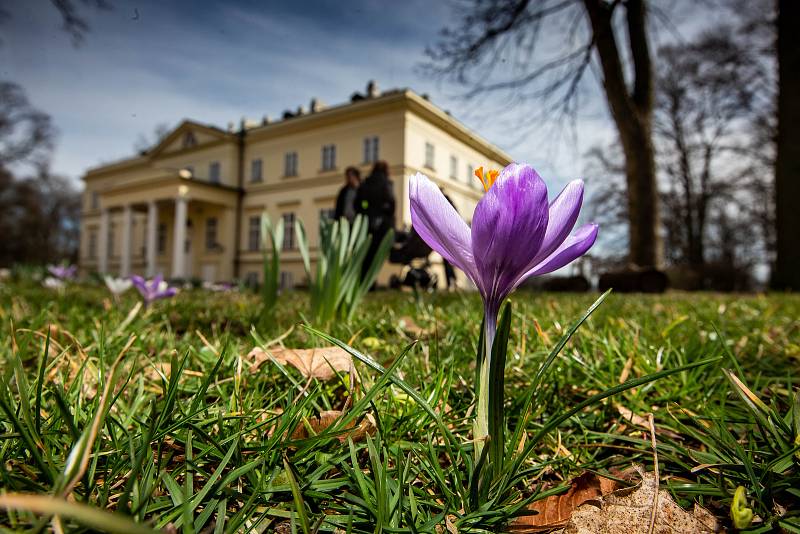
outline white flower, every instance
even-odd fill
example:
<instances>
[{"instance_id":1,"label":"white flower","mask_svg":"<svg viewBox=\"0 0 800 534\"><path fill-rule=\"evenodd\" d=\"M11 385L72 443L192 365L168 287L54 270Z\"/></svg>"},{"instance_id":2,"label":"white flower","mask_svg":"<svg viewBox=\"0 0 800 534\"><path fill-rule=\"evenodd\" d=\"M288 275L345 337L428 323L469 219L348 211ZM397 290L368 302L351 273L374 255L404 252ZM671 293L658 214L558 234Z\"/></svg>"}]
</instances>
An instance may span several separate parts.
<instances>
[{"instance_id":1,"label":"white flower","mask_svg":"<svg viewBox=\"0 0 800 534\"><path fill-rule=\"evenodd\" d=\"M51 289L62 289L65 285L64 281L54 277L46 277L43 282L44 287Z\"/></svg>"},{"instance_id":2,"label":"white flower","mask_svg":"<svg viewBox=\"0 0 800 534\"><path fill-rule=\"evenodd\" d=\"M105 283L108 288L110 292L116 296L121 294L125 292L131 288L133 284L130 279L122 278L116 278L107 274L104 278Z\"/></svg>"}]
</instances>

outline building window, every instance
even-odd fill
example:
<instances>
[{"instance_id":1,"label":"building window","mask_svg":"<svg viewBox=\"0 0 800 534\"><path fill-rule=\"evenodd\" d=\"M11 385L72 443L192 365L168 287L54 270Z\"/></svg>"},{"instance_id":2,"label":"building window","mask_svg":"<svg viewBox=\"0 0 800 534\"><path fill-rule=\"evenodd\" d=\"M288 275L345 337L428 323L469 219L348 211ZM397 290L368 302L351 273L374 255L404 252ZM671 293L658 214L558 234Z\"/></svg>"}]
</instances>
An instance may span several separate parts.
<instances>
[{"instance_id":1,"label":"building window","mask_svg":"<svg viewBox=\"0 0 800 534\"><path fill-rule=\"evenodd\" d=\"M97 255L97 232L93 229L89 231L88 248L88 257L91 259L96 259Z\"/></svg>"},{"instance_id":2,"label":"building window","mask_svg":"<svg viewBox=\"0 0 800 534\"><path fill-rule=\"evenodd\" d=\"M215 161L210 163L209 168L209 181L216 184L220 183L220 163Z\"/></svg>"},{"instance_id":3,"label":"building window","mask_svg":"<svg viewBox=\"0 0 800 534\"><path fill-rule=\"evenodd\" d=\"M159 223L157 229L157 251L159 255L164 254L166 250L167 230L167 225L164 223Z\"/></svg>"},{"instance_id":4,"label":"building window","mask_svg":"<svg viewBox=\"0 0 800 534\"><path fill-rule=\"evenodd\" d=\"M99 209L99 193L96 191L92 191L91 194L90 207L93 211Z\"/></svg>"},{"instance_id":5,"label":"building window","mask_svg":"<svg viewBox=\"0 0 800 534\"><path fill-rule=\"evenodd\" d=\"M293 276L291 272L281 271L280 274L280 279L279 283L281 289L291 289L293 286Z\"/></svg>"},{"instance_id":6,"label":"building window","mask_svg":"<svg viewBox=\"0 0 800 534\"><path fill-rule=\"evenodd\" d=\"M284 176L289 177L298 176L298 156L297 152L287 152L285 155L285 163Z\"/></svg>"},{"instance_id":7,"label":"building window","mask_svg":"<svg viewBox=\"0 0 800 534\"><path fill-rule=\"evenodd\" d=\"M218 224L218 219L213 217L206 219L205 236L206 250L215 250L218 246L217 240Z\"/></svg>"},{"instance_id":8,"label":"building window","mask_svg":"<svg viewBox=\"0 0 800 534\"><path fill-rule=\"evenodd\" d=\"M472 165L468 164L466 167L466 181L471 187L476 188L478 183L474 174L475 170Z\"/></svg>"},{"instance_id":9,"label":"building window","mask_svg":"<svg viewBox=\"0 0 800 534\"><path fill-rule=\"evenodd\" d=\"M366 137L364 140L364 148L363 163L373 163L377 161L379 157L379 139L376 135L371 137Z\"/></svg>"},{"instance_id":10,"label":"building window","mask_svg":"<svg viewBox=\"0 0 800 534\"><path fill-rule=\"evenodd\" d=\"M183 140L182 142L183 148L190 148L196 146L197 142L193 132L189 131L183 136Z\"/></svg>"},{"instance_id":11,"label":"building window","mask_svg":"<svg viewBox=\"0 0 800 534\"><path fill-rule=\"evenodd\" d=\"M457 178L457 174L458 160L456 156L452 155L451 154L450 161L450 177L451 179L456 180Z\"/></svg>"},{"instance_id":12,"label":"building window","mask_svg":"<svg viewBox=\"0 0 800 534\"><path fill-rule=\"evenodd\" d=\"M324 208L319 210L319 217L320 221L324 221L333 220L335 217L335 209L329 208Z\"/></svg>"},{"instance_id":13,"label":"building window","mask_svg":"<svg viewBox=\"0 0 800 534\"><path fill-rule=\"evenodd\" d=\"M112 222L110 222L108 228L108 238L107 245L108 255L112 257L115 256L115 224Z\"/></svg>"},{"instance_id":14,"label":"building window","mask_svg":"<svg viewBox=\"0 0 800 534\"><path fill-rule=\"evenodd\" d=\"M435 168L434 163L435 155L434 146L431 142L426 142L425 147L425 167L432 170Z\"/></svg>"},{"instance_id":15,"label":"building window","mask_svg":"<svg viewBox=\"0 0 800 534\"><path fill-rule=\"evenodd\" d=\"M284 233L282 247L283 250L291 250L295 248L295 234L294 230L295 218L295 214L291 212L289 213L284 213L282 216L284 224Z\"/></svg>"},{"instance_id":16,"label":"building window","mask_svg":"<svg viewBox=\"0 0 800 534\"><path fill-rule=\"evenodd\" d=\"M336 146L333 144L322 146L322 170L325 171L334 170L336 167Z\"/></svg>"},{"instance_id":17,"label":"building window","mask_svg":"<svg viewBox=\"0 0 800 534\"><path fill-rule=\"evenodd\" d=\"M262 159L253 159L251 162L251 182L262 182L263 179L262 174Z\"/></svg>"},{"instance_id":18,"label":"building window","mask_svg":"<svg viewBox=\"0 0 800 534\"><path fill-rule=\"evenodd\" d=\"M248 251L256 251L260 250L260 244L261 238L260 234L261 226L261 216L252 216L249 218L248 231Z\"/></svg>"}]
</instances>

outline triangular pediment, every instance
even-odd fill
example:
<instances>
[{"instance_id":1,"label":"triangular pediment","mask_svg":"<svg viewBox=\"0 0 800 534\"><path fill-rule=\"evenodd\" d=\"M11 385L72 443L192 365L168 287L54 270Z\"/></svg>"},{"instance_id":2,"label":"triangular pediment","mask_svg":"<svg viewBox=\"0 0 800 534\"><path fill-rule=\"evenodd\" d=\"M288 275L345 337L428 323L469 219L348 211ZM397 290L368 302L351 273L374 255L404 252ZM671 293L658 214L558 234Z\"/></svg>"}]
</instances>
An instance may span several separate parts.
<instances>
[{"instance_id":1,"label":"triangular pediment","mask_svg":"<svg viewBox=\"0 0 800 534\"><path fill-rule=\"evenodd\" d=\"M180 152L191 149L222 140L233 139L233 134L224 131L219 129L187 120L185 120L167 135L155 146L147 153L151 157Z\"/></svg>"}]
</instances>

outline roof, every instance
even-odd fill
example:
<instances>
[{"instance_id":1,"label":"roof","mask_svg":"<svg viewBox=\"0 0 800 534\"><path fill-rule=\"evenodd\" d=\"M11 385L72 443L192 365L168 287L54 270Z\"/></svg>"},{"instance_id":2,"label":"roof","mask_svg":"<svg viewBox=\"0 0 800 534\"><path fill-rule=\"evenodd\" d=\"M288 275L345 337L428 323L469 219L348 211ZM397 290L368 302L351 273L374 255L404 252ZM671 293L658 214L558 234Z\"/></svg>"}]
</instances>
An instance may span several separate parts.
<instances>
[{"instance_id":1,"label":"roof","mask_svg":"<svg viewBox=\"0 0 800 534\"><path fill-rule=\"evenodd\" d=\"M472 130L424 97L409 89L405 88L387 91L378 96L355 98L348 102L324 108L319 111L302 113L276 121L247 128L243 120L240 132L227 131L217 127L186 119L156 145L142 154L108 163L89 169L84 178L147 164L154 158L158 156L187 130L202 131L220 140L234 142L241 131L248 138L264 138L287 134L293 131L310 129L340 120L345 115L371 114L395 107L399 109L405 108L445 131L474 149L487 155L504 165L513 161L510 155ZM204 146L199 144L198 149Z\"/></svg>"}]
</instances>

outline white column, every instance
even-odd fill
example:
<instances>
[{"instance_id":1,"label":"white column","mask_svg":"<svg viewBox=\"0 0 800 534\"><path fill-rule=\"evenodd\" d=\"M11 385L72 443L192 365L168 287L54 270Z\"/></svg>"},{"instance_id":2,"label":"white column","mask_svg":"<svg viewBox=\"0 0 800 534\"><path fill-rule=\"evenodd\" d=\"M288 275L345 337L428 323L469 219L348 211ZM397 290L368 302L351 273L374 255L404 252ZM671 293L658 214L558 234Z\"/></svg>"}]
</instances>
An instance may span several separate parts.
<instances>
[{"instance_id":1,"label":"white column","mask_svg":"<svg viewBox=\"0 0 800 534\"><path fill-rule=\"evenodd\" d=\"M187 208L188 200L182 196L178 196L175 200L175 222L173 236L172 278L185 278L185 250L187 215Z\"/></svg>"},{"instance_id":2,"label":"white column","mask_svg":"<svg viewBox=\"0 0 800 534\"><path fill-rule=\"evenodd\" d=\"M125 205L123 209L122 235L121 246L120 277L127 277L131 275L132 237L133 211L131 205Z\"/></svg>"},{"instance_id":3,"label":"white column","mask_svg":"<svg viewBox=\"0 0 800 534\"><path fill-rule=\"evenodd\" d=\"M107 273L108 267L108 246L110 221L109 210L103 207L100 217L99 243L98 250L98 272L102 274Z\"/></svg>"},{"instance_id":4,"label":"white column","mask_svg":"<svg viewBox=\"0 0 800 534\"><path fill-rule=\"evenodd\" d=\"M146 277L154 277L156 273L157 239L158 213L158 207L155 201L150 201L148 208L148 214L146 234Z\"/></svg>"}]
</instances>

